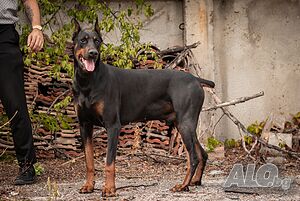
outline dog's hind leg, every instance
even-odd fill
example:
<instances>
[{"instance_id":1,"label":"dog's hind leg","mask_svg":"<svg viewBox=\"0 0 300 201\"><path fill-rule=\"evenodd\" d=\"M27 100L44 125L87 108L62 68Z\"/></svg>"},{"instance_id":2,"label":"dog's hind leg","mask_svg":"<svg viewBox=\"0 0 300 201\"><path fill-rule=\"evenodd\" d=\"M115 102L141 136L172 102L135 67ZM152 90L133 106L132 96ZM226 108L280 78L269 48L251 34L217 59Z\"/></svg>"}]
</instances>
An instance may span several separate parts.
<instances>
[{"instance_id":1,"label":"dog's hind leg","mask_svg":"<svg viewBox=\"0 0 300 201\"><path fill-rule=\"evenodd\" d=\"M187 154L187 172L184 180L182 184L178 184L171 189L171 191L176 192L181 191L185 191L189 190L188 187L194 175L196 170L199 163L199 158L197 154L196 148L197 140L196 133L196 129L197 123L191 122L189 118L181 122L178 122L178 126L177 126L180 133L183 141L186 148Z\"/></svg>"},{"instance_id":2,"label":"dog's hind leg","mask_svg":"<svg viewBox=\"0 0 300 201\"><path fill-rule=\"evenodd\" d=\"M170 190L175 191L181 191L188 190L188 187L191 183L193 176L194 176L199 164L199 167L204 165L202 159L202 151L199 142L197 138L196 130L198 122L199 116L204 99L204 92L202 88L199 88L198 83L191 83L184 85L176 85L176 90L172 90L173 93L171 95L173 103L174 110L176 113L176 119L177 127L181 136L187 152L187 172L184 180L182 184L177 185ZM201 176L204 169L202 167L198 172L201 170ZM185 88L182 87L185 86Z\"/></svg>"},{"instance_id":3,"label":"dog's hind leg","mask_svg":"<svg viewBox=\"0 0 300 201\"><path fill-rule=\"evenodd\" d=\"M196 151L199 159L199 163L195 174L191 182L191 185L195 185L200 186L205 166L206 166L206 162L208 158L208 156L204 149L203 148L200 144L198 140L197 139L196 147Z\"/></svg>"},{"instance_id":4,"label":"dog's hind leg","mask_svg":"<svg viewBox=\"0 0 300 201\"><path fill-rule=\"evenodd\" d=\"M80 133L83 141L85 157L86 161L86 166L87 170L86 177L86 182L81 188L79 192L82 193L89 193L93 192L94 188L94 177L95 173L94 162L93 140L92 136L93 132L93 126L90 124L86 123L82 123L80 126Z\"/></svg>"},{"instance_id":5,"label":"dog's hind leg","mask_svg":"<svg viewBox=\"0 0 300 201\"><path fill-rule=\"evenodd\" d=\"M104 197L108 197L115 196L116 191L115 182L115 163L117 148L119 133L121 128L121 124L119 123L115 123L113 124L108 126L107 129L107 134L108 138L107 149L106 163L105 170L105 183L102 189L102 196Z\"/></svg>"}]
</instances>

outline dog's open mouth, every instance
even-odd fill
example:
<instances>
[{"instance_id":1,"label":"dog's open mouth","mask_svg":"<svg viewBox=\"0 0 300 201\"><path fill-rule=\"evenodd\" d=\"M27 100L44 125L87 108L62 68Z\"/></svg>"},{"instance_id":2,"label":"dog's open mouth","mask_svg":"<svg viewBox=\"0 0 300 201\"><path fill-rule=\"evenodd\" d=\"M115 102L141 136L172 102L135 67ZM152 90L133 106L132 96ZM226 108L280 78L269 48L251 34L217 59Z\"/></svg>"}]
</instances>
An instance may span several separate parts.
<instances>
[{"instance_id":1,"label":"dog's open mouth","mask_svg":"<svg viewBox=\"0 0 300 201\"><path fill-rule=\"evenodd\" d=\"M85 59L84 57L80 55L79 58L82 64L86 71L91 72L93 72L95 68L95 60L91 58Z\"/></svg>"}]
</instances>

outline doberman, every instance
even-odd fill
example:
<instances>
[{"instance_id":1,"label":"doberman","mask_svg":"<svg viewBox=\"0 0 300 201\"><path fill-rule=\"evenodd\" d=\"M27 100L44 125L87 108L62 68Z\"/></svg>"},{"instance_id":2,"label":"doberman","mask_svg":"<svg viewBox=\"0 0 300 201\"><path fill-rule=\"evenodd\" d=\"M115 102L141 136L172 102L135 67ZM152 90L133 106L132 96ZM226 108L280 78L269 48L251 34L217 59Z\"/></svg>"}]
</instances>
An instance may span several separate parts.
<instances>
[{"instance_id":1,"label":"doberman","mask_svg":"<svg viewBox=\"0 0 300 201\"><path fill-rule=\"evenodd\" d=\"M83 141L86 161L87 175L87 180L80 190L81 193L91 193L94 189L94 175L95 171L94 164L92 135L94 125L102 126L106 128L108 137L106 162L105 169L105 183L102 190L102 197L114 196L116 192L115 181L115 160L119 134L121 126L130 122L150 120L165 120L168 122L173 122L179 131L187 151L187 173L182 184L177 185L170 190L175 191L187 191L189 185L201 185L201 180L204 168L206 164L207 154L202 147L197 139L196 130L198 120L204 99L204 91L203 86L214 88L214 82L196 77L188 73L172 70L157 70L151 69L147 70L137 69L128 70L119 68L103 63L100 57L99 48L102 42L98 21L97 19L94 28L90 29L82 29L77 21L73 20L75 27L75 31L73 36L74 52L74 76L73 85L74 99L77 106L77 113L80 126L80 132Z\"/></svg>"}]
</instances>

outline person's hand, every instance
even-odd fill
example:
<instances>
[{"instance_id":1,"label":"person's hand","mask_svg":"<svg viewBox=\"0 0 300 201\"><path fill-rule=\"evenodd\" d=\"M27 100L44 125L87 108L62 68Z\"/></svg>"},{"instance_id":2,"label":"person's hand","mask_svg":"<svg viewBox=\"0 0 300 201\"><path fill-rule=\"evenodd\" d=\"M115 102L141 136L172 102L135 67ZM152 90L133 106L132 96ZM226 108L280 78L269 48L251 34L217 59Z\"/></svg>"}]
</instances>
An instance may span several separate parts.
<instances>
[{"instance_id":1,"label":"person's hand","mask_svg":"<svg viewBox=\"0 0 300 201\"><path fill-rule=\"evenodd\" d=\"M35 52L37 52L41 50L43 46L44 42L44 39L42 31L41 31L37 29L33 29L31 33L29 35L27 40L27 44L30 49Z\"/></svg>"}]
</instances>

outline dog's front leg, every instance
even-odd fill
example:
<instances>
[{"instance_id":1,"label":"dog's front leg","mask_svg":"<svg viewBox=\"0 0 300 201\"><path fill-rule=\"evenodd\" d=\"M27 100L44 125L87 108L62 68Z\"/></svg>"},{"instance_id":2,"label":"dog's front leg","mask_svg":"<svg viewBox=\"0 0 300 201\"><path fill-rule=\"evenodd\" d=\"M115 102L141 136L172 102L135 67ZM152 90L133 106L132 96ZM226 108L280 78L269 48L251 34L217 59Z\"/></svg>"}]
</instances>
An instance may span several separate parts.
<instances>
[{"instance_id":1,"label":"dog's front leg","mask_svg":"<svg viewBox=\"0 0 300 201\"><path fill-rule=\"evenodd\" d=\"M117 147L119 134L121 126L120 123L116 123L112 125L107 127L108 142L107 147L106 165L105 168L105 183L102 189L102 196L104 197L108 197L115 196L116 192L115 181L115 163Z\"/></svg>"},{"instance_id":2,"label":"dog's front leg","mask_svg":"<svg viewBox=\"0 0 300 201\"><path fill-rule=\"evenodd\" d=\"M94 175L95 175L93 147L93 140L92 136L93 132L93 125L87 123L84 123L80 124L80 133L83 141L85 157L86 161L86 166L87 170L86 177L86 182L81 188L79 192L82 193L89 193L93 192L94 188Z\"/></svg>"}]
</instances>

